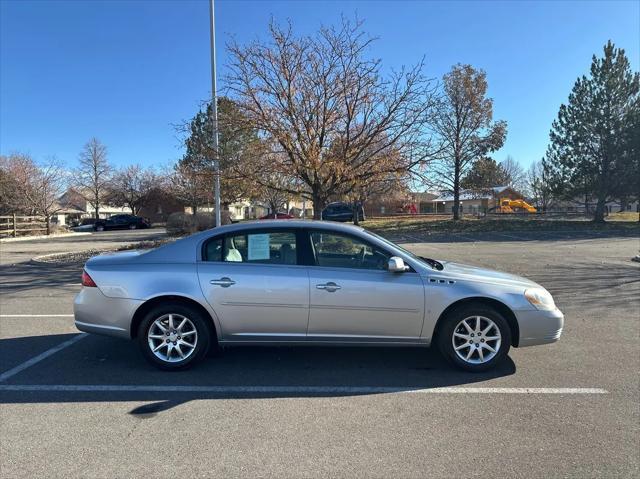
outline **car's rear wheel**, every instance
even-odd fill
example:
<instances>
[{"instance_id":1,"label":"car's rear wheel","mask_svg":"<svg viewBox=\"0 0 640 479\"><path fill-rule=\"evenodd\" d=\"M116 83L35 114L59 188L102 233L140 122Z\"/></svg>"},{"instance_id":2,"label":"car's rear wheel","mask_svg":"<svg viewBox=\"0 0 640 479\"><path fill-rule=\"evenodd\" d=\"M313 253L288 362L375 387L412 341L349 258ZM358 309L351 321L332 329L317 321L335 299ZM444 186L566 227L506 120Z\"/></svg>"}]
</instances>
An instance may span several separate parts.
<instances>
[{"instance_id":1,"label":"car's rear wheel","mask_svg":"<svg viewBox=\"0 0 640 479\"><path fill-rule=\"evenodd\" d=\"M137 229L137 225L134 223L133 223L129 225L129 229L132 230L133 230Z\"/></svg>"},{"instance_id":2,"label":"car's rear wheel","mask_svg":"<svg viewBox=\"0 0 640 479\"><path fill-rule=\"evenodd\" d=\"M152 309L143 319L138 330L138 343L145 358L158 368L165 370L178 370L190 367L204 358L208 351L210 343L210 333L206 318L195 308L181 303L168 303Z\"/></svg>"},{"instance_id":3,"label":"car's rear wheel","mask_svg":"<svg viewBox=\"0 0 640 479\"><path fill-rule=\"evenodd\" d=\"M95 228L95 230L100 232L103 231L104 231L105 227L102 225L97 225Z\"/></svg>"},{"instance_id":4,"label":"car's rear wheel","mask_svg":"<svg viewBox=\"0 0 640 479\"><path fill-rule=\"evenodd\" d=\"M485 371L494 367L502 361L507 356L511 343L511 332L507 321L499 312L489 306L479 304L475 305L471 304L454 310L444 318L444 322L438 333L438 344L441 352L448 360L461 369L473 372Z\"/></svg>"}]
</instances>

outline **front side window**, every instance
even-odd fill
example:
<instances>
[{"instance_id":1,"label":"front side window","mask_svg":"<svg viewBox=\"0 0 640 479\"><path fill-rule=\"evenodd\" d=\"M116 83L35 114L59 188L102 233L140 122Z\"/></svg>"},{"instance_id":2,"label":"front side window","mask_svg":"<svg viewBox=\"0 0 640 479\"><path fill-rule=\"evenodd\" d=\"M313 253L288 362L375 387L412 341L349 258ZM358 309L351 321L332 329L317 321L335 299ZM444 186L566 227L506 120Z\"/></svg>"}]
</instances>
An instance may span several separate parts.
<instances>
[{"instance_id":1,"label":"front side window","mask_svg":"<svg viewBox=\"0 0 640 479\"><path fill-rule=\"evenodd\" d=\"M328 267L351 268L377 270L386 270L390 254L358 238L349 235L345 235L337 233L317 232L311 232L311 239L315 256L316 265Z\"/></svg>"},{"instance_id":2,"label":"front side window","mask_svg":"<svg viewBox=\"0 0 640 479\"><path fill-rule=\"evenodd\" d=\"M293 265L297 264L296 241L296 236L294 232L255 231L255 232L225 235L224 239L215 239L208 242L205 247L205 256L207 261L219 261L239 263L274 264Z\"/></svg>"}]
</instances>

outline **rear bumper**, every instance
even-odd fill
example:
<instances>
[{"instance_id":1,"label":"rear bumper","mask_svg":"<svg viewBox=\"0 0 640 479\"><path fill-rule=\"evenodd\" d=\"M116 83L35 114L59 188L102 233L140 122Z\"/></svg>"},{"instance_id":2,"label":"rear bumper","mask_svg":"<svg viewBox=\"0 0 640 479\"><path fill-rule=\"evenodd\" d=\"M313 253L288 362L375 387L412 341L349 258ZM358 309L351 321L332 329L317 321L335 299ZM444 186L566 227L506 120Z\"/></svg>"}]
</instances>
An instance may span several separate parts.
<instances>
[{"instance_id":1,"label":"rear bumper","mask_svg":"<svg viewBox=\"0 0 640 479\"><path fill-rule=\"evenodd\" d=\"M552 343L557 341L560 337L562 333L564 322L564 315L560 310L556 309L552 311L541 311L537 310L517 311L515 313L517 317L520 331L520 336L518 346L523 347Z\"/></svg>"},{"instance_id":2,"label":"rear bumper","mask_svg":"<svg viewBox=\"0 0 640 479\"><path fill-rule=\"evenodd\" d=\"M75 325L80 331L97 334L118 337L126 339L131 339L131 321L136 310L144 302L139 300L106 297L98 288L84 286L74 300L74 309Z\"/></svg>"}]
</instances>

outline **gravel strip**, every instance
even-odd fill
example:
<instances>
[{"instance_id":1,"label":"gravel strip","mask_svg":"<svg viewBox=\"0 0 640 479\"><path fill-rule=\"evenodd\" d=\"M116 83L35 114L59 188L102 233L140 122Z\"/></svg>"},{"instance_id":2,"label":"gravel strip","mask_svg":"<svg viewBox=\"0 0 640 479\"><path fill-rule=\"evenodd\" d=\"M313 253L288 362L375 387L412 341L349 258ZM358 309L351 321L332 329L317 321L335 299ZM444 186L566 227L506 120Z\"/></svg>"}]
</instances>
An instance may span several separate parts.
<instances>
[{"instance_id":1,"label":"gravel strip","mask_svg":"<svg viewBox=\"0 0 640 479\"><path fill-rule=\"evenodd\" d=\"M129 244L116 249L93 249L77 252L69 252L49 254L32 258L32 261L39 263L54 264L74 264L78 263L83 264L91 257L102 254L128 250L141 249L153 249L175 240L168 238L166 239L151 241L146 241Z\"/></svg>"}]
</instances>

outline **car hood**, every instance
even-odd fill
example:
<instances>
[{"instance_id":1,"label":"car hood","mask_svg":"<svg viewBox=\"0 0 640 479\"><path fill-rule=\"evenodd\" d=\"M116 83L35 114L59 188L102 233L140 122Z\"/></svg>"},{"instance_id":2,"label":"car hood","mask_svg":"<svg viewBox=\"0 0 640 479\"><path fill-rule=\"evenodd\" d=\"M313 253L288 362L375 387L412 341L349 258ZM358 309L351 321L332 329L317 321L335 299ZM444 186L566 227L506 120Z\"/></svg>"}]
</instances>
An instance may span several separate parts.
<instances>
[{"instance_id":1,"label":"car hood","mask_svg":"<svg viewBox=\"0 0 640 479\"><path fill-rule=\"evenodd\" d=\"M494 283L513 286L521 286L526 288L533 287L541 287L540 285L526 278L512 274L484 268L467 265L458 263L442 261L444 268L441 273L448 277L455 277L456 279Z\"/></svg>"}]
</instances>

